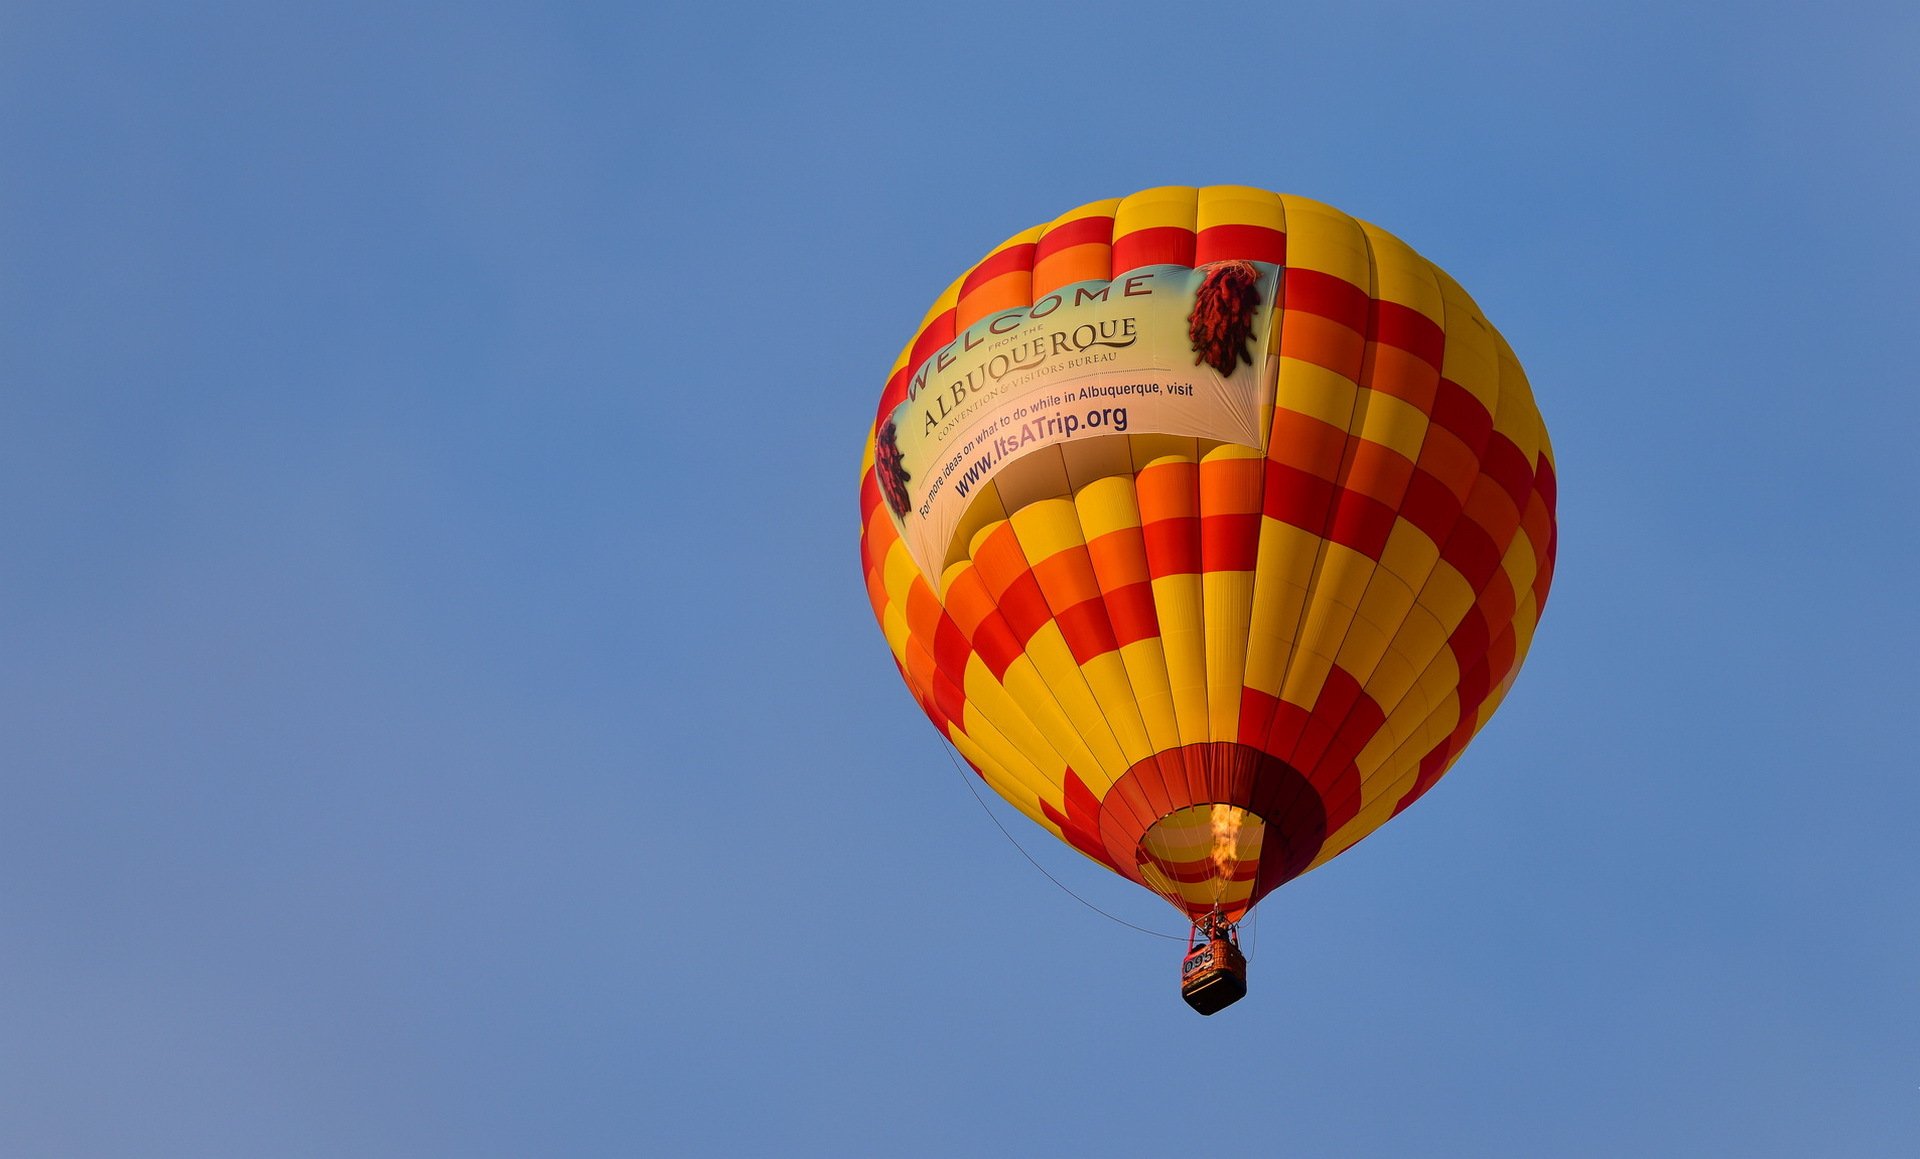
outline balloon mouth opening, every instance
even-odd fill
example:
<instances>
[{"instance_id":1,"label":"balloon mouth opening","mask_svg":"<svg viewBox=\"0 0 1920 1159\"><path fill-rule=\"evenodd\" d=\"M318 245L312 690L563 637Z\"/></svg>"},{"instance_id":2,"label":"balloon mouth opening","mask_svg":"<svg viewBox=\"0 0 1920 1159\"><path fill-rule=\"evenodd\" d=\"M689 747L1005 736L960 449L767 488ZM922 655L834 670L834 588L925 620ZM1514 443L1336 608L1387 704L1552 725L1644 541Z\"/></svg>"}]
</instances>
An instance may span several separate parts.
<instances>
[{"instance_id":1,"label":"balloon mouth opening","mask_svg":"<svg viewBox=\"0 0 1920 1159\"><path fill-rule=\"evenodd\" d=\"M1160 818L1141 835L1135 855L1141 881L1191 917L1218 911L1235 921L1250 908L1259 875L1259 861L1266 828L1263 818L1241 806L1224 802L1210 802L1181 808Z\"/></svg>"}]
</instances>

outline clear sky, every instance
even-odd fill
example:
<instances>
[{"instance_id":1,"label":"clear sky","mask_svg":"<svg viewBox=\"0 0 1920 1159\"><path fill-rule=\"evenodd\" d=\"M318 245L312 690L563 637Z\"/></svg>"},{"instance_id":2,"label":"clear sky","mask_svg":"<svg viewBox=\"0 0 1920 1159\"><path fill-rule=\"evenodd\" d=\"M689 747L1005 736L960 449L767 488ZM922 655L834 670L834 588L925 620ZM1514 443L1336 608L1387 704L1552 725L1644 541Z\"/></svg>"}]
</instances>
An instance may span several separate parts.
<instances>
[{"instance_id":1,"label":"clear sky","mask_svg":"<svg viewBox=\"0 0 1920 1159\"><path fill-rule=\"evenodd\" d=\"M1920 858L1915 851L1916 307L1920 9L1910 4L1514 4L518 5L9 3L0 14L0 1152L10 1156L1165 1155L1912 1155L1920 1128ZM1352 853L1278 892L1258 911L1248 1000L1204 1021L1177 1000L1178 947L1106 921L1047 883L983 816L898 680L866 605L856 558L858 451L888 366L933 296L991 244L1076 205L1158 184L1244 183L1320 198L1399 234L1471 291L1526 364L1558 450L1562 547L1552 601L1514 694L1443 785ZM1015 830L1050 872L1128 921L1178 934L1174 911L1028 828Z\"/></svg>"}]
</instances>

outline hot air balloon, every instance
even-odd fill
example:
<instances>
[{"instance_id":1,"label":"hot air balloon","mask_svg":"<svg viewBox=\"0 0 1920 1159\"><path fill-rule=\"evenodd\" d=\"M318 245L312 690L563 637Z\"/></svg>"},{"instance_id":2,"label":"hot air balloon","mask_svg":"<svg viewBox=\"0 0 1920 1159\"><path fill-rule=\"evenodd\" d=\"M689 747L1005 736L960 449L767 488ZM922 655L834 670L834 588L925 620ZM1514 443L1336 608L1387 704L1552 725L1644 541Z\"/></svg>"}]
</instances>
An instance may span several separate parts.
<instances>
[{"instance_id":1,"label":"hot air balloon","mask_svg":"<svg viewBox=\"0 0 1920 1159\"><path fill-rule=\"evenodd\" d=\"M1081 207L999 244L945 289L894 364L867 441L861 476L862 564L873 609L900 672L924 714L990 788L1060 841L1171 902L1193 925L1182 995L1209 1015L1246 991L1235 926L1271 890L1339 855L1418 799L1451 767L1506 694L1528 649L1549 588L1556 546L1555 473L1545 428L1519 362L1464 289L1394 236L1316 201L1239 186L1161 187Z\"/></svg>"}]
</instances>

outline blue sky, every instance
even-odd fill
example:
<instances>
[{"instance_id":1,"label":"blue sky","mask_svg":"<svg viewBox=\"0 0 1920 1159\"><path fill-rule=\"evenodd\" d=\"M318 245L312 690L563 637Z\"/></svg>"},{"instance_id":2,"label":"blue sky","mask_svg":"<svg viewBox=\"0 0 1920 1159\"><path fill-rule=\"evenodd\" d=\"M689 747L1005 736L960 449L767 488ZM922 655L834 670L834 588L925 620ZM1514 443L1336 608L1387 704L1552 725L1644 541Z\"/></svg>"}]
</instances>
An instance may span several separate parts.
<instances>
[{"instance_id":1,"label":"blue sky","mask_svg":"<svg viewBox=\"0 0 1920 1159\"><path fill-rule=\"evenodd\" d=\"M1072 6L104 5L21 3L0 16L0 1151L17 1156L1156 1154L1198 1146L1208 1123L1244 1152L1341 1155L1902 1154L1920 1133L1920 859L1915 858L1914 361L1919 15L1910 5L1405 4ZM991 244L1073 206L1160 183L1241 182L1320 198L1396 232L1463 282L1525 361L1559 453L1562 547L1552 602L1513 696L1444 784L1350 855L1278 892L1259 911L1248 1001L1205 1021L1176 999L1177 948L1095 916L1037 874L980 812L897 679L866 607L855 555L857 453L887 368L933 295ZM1027 830L1032 855L1090 900L1136 923L1179 932L1164 905Z\"/></svg>"}]
</instances>

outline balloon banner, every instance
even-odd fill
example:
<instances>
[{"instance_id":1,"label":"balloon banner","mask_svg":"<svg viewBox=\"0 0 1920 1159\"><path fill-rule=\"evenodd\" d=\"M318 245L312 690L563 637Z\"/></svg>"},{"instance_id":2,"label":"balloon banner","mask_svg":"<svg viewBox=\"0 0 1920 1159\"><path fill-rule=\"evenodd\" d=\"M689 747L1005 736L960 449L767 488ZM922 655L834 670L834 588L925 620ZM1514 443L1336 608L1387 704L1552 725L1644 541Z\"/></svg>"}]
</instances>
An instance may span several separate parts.
<instances>
[{"instance_id":1,"label":"balloon banner","mask_svg":"<svg viewBox=\"0 0 1920 1159\"><path fill-rule=\"evenodd\" d=\"M1045 295L1030 306L1004 310L977 322L923 361L908 379L907 395L882 429L875 469L903 540L924 573L935 575L946 560L968 504L985 484L1027 453L1078 438L1155 433L1188 436L1264 449L1261 406L1271 404L1272 380L1264 371L1278 266L1238 261L1201 269L1161 265L1131 271L1124 278L1076 283Z\"/></svg>"}]
</instances>

